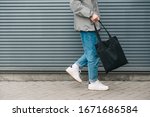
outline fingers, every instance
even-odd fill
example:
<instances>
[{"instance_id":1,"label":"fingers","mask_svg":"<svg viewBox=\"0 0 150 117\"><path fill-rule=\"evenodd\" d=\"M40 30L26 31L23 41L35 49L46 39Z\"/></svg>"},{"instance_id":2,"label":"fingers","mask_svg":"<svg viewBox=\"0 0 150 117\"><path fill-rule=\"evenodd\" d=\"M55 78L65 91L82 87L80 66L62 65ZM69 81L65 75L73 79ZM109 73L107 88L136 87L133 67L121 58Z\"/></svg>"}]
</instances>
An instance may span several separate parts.
<instances>
[{"instance_id":1,"label":"fingers","mask_svg":"<svg viewBox=\"0 0 150 117\"><path fill-rule=\"evenodd\" d=\"M94 23L100 20L99 16L96 14L92 14L94 15L90 18L93 23L94 21Z\"/></svg>"}]
</instances>

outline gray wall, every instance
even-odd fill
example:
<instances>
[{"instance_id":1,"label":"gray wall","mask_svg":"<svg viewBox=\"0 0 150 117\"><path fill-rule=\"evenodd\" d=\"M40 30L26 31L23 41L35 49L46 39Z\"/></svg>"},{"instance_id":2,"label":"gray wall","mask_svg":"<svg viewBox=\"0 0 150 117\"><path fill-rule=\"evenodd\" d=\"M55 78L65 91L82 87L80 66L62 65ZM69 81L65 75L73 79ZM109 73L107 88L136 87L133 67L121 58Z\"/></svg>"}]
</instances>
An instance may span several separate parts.
<instances>
[{"instance_id":1,"label":"gray wall","mask_svg":"<svg viewBox=\"0 0 150 117\"><path fill-rule=\"evenodd\" d=\"M82 53L82 47L79 33L74 31L73 26L73 15L69 7L69 0L4 0L0 0L0 71L63 71L66 67L74 62ZM101 15L101 19L108 29L112 35L117 35L122 46L129 61L129 64L123 67L116 70L117 71L150 71L150 1L148 0L99 0L99 4ZM102 34L103 39L107 39L107 35L102 31L101 36ZM100 66L100 70L104 70Z\"/></svg>"}]
</instances>

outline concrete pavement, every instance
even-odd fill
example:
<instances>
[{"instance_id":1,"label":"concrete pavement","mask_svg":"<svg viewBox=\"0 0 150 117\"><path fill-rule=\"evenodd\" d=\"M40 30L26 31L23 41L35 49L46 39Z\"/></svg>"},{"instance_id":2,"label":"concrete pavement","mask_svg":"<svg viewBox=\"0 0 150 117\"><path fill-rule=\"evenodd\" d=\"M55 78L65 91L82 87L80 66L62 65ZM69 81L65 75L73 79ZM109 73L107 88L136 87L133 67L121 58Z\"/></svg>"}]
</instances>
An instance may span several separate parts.
<instances>
[{"instance_id":1,"label":"concrete pavement","mask_svg":"<svg viewBox=\"0 0 150 117\"><path fill-rule=\"evenodd\" d=\"M89 100L87 99L94 100L149 100L150 98L150 81L102 81L102 82L110 87L110 90L106 91L90 91L87 89L88 83L89 82L85 81L84 80L82 84L78 83L75 81L20 81L22 82L14 81L0 81L0 100Z\"/></svg>"}]
</instances>

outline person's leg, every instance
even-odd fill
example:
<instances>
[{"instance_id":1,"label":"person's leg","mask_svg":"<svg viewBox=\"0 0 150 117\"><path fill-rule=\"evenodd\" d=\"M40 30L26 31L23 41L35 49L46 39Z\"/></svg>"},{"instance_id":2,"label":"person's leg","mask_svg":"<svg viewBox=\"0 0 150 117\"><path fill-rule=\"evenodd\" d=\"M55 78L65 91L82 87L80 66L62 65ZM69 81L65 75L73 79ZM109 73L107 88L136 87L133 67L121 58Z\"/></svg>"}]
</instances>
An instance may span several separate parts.
<instances>
[{"instance_id":1,"label":"person's leg","mask_svg":"<svg viewBox=\"0 0 150 117\"><path fill-rule=\"evenodd\" d=\"M66 72L72 76L76 81L81 82L82 82L82 78L81 80L80 75L81 69L85 66L87 66L87 60L85 54L83 54L75 63L66 69Z\"/></svg>"},{"instance_id":2,"label":"person's leg","mask_svg":"<svg viewBox=\"0 0 150 117\"><path fill-rule=\"evenodd\" d=\"M88 71L88 77L90 82L94 82L97 81L98 77L98 68L100 59L99 58L96 51L95 45L97 42L96 35L94 31L88 32L81 31L81 35L82 43L84 50L84 57L85 57L87 61ZM81 61L80 63L82 63Z\"/></svg>"},{"instance_id":3,"label":"person's leg","mask_svg":"<svg viewBox=\"0 0 150 117\"><path fill-rule=\"evenodd\" d=\"M81 69L86 66L87 66L87 60L85 54L84 54L74 63L78 65L80 69Z\"/></svg>"},{"instance_id":4,"label":"person's leg","mask_svg":"<svg viewBox=\"0 0 150 117\"><path fill-rule=\"evenodd\" d=\"M106 86L99 82L98 77L98 68L100 59L97 54L96 50L95 45L97 42L96 33L93 31L89 32L85 32L81 31L81 34L82 42L84 50L84 54L87 60L88 70L88 75L90 84L88 85L88 89L93 90L108 90L109 88L110 87Z\"/></svg>"},{"instance_id":5,"label":"person's leg","mask_svg":"<svg viewBox=\"0 0 150 117\"><path fill-rule=\"evenodd\" d=\"M82 82L82 79L80 77L80 73L82 68L86 65L87 65L87 60L85 55L83 54L75 63L66 69L66 72L73 77L76 81L81 82Z\"/></svg>"},{"instance_id":6,"label":"person's leg","mask_svg":"<svg viewBox=\"0 0 150 117\"><path fill-rule=\"evenodd\" d=\"M80 77L80 73L82 68L87 65L87 60L85 54L83 54L75 63L66 69L66 72L73 77L76 81L81 82L82 82L82 79Z\"/></svg>"}]
</instances>

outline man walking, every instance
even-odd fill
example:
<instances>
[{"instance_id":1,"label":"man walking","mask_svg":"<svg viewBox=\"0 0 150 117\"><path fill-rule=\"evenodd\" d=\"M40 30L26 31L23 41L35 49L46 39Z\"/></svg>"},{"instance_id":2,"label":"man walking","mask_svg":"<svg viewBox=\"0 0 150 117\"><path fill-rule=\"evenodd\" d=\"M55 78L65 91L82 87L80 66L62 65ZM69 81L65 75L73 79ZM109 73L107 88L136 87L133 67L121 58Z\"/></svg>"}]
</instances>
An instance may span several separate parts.
<instances>
[{"instance_id":1,"label":"man walking","mask_svg":"<svg viewBox=\"0 0 150 117\"><path fill-rule=\"evenodd\" d=\"M72 12L73 10L74 18L74 26L75 30L80 32L84 53L74 64L66 69L66 72L70 74L76 81L81 82L82 82L82 79L80 77L80 69L81 69L85 66L89 67L88 68L88 76L89 82L88 89L91 90L108 90L109 88L110 87L106 86L99 81L98 78L98 68L100 59L97 54L96 50L95 45L97 42L95 30L94 26L94 22L98 30L100 27L98 21L100 18L98 4L97 0L70 0L70 5Z\"/></svg>"}]
</instances>

